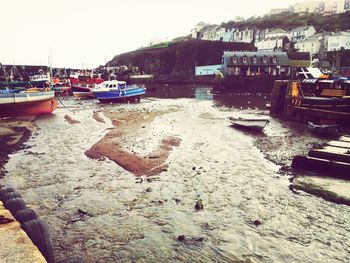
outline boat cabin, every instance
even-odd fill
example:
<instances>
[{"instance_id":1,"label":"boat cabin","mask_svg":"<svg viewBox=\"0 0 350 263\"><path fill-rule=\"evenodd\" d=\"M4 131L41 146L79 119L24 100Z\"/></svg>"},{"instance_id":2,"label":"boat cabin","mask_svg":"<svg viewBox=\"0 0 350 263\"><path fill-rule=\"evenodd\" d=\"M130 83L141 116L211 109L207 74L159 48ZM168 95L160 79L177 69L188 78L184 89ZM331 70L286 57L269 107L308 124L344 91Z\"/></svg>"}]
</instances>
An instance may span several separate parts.
<instances>
[{"instance_id":1,"label":"boat cabin","mask_svg":"<svg viewBox=\"0 0 350 263\"><path fill-rule=\"evenodd\" d=\"M270 113L272 114L296 118L302 121L311 121L314 123L324 123L331 124L350 123L350 79L343 77L332 77L320 75L313 75L311 70L302 72L302 74L309 78L294 80L279 80L275 81L272 94Z\"/></svg>"},{"instance_id":2,"label":"boat cabin","mask_svg":"<svg viewBox=\"0 0 350 263\"><path fill-rule=\"evenodd\" d=\"M305 79L299 82L299 88L303 96L320 97L342 97L350 95L350 80L325 79Z\"/></svg>"},{"instance_id":3,"label":"boat cabin","mask_svg":"<svg viewBox=\"0 0 350 263\"><path fill-rule=\"evenodd\" d=\"M119 90L127 88L126 87L126 83L125 81L121 81L114 80L110 81L104 81L101 85L102 88L111 89L119 89Z\"/></svg>"}]
</instances>

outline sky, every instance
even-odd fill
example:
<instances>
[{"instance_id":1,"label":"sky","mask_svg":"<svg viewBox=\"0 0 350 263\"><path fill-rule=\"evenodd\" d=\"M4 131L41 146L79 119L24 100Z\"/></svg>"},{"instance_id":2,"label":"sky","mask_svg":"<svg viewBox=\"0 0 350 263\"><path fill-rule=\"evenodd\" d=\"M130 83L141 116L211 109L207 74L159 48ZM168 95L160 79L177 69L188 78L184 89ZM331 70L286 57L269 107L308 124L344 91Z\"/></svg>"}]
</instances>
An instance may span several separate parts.
<instances>
[{"instance_id":1,"label":"sky","mask_svg":"<svg viewBox=\"0 0 350 263\"><path fill-rule=\"evenodd\" d=\"M271 8L284 8L301 0L246 0L242 1L228 0L122 0L0 0L1 21L0 40L0 63L5 64L28 65L48 65L50 59L53 67L92 68L105 64L116 55L143 47L148 46L152 40L170 40L176 37L189 35L193 27L200 22L218 24L232 20L238 15L246 18L263 15L269 12Z\"/></svg>"}]
</instances>

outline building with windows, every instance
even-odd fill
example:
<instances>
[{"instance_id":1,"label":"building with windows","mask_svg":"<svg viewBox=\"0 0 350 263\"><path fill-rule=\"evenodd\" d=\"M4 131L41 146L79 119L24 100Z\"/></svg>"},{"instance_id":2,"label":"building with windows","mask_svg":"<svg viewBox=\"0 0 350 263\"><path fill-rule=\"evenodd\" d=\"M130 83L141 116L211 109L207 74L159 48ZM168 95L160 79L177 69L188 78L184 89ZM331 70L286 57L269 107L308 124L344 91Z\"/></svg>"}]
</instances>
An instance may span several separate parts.
<instances>
[{"instance_id":1,"label":"building with windows","mask_svg":"<svg viewBox=\"0 0 350 263\"><path fill-rule=\"evenodd\" d=\"M218 41L223 41L225 33L226 33L226 29L222 27L221 28L217 28L215 36L215 39L213 40Z\"/></svg>"},{"instance_id":2,"label":"building with windows","mask_svg":"<svg viewBox=\"0 0 350 263\"><path fill-rule=\"evenodd\" d=\"M290 75L290 62L287 53L283 52L269 52L260 51L256 52L224 52L223 59L223 72L225 76L264 76L271 75L269 76L284 75Z\"/></svg>"},{"instance_id":3,"label":"building with windows","mask_svg":"<svg viewBox=\"0 0 350 263\"><path fill-rule=\"evenodd\" d=\"M247 29L241 30L236 30L234 33L234 42L252 43L254 40L254 31L255 30L246 28Z\"/></svg>"},{"instance_id":4,"label":"building with windows","mask_svg":"<svg viewBox=\"0 0 350 263\"><path fill-rule=\"evenodd\" d=\"M259 41L255 41L255 45L258 51L286 51L289 49L289 45L290 41L289 41L288 37L284 36L280 37L276 37L266 38Z\"/></svg>"},{"instance_id":5,"label":"building with windows","mask_svg":"<svg viewBox=\"0 0 350 263\"><path fill-rule=\"evenodd\" d=\"M320 50L321 45L321 41L315 38L311 38L309 39L303 40L296 43L295 44L294 48L300 52L308 52L313 55L318 53Z\"/></svg>"},{"instance_id":6,"label":"building with windows","mask_svg":"<svg viewBox=\"0 0 350 263\"><path fill-rule=\"evenodd\" d=\"M342 31L343 32L338 32L332 35L328 36L328 44L327 51L337 51L343 49L345 50L350 49L350 32Z\"/></svg>"},{"instance_id":7,"label":"building with windows","mask_svg":"<svg viewBox=\"0 0 350 263\"><path fill-rule=\"evenodd\" d=\"M335 14L337 12L338 0L328 0L324 2L323 14L324 13L326 15Z\"/></svg>"},{"instance_id":8,"label":"building with windows","mask_svg":"<svg viewBox=\"0 0 350 263\"><path fill-rule=\"evenodd\" d=\"M226 29L226 31L223 36L223 41L226 42L234 42L234 31L236 30L232 29Z\"/></svg>"},{"instance_id":9,"label":"building with windows","mask_svg":"<svg viewBox=\"0 0 350 263\"><path fill-rule=\"evenodd\" d=\"M265 35L270 31L267 27L267 29L257 29L255 32L255 39L253 40L257 41L261 41L259 40L265 39Z\"/></svg>"},{"instance_id":10,"label":"building with windows","mask_svg":"<svg viewBox=\"0 0 350 263\"><path fill-rule=\"evenodd\" d=\"M191 30L191 34L192 38L196 39L200 39L202 37L201 35L202 29L209 25L203 22L201 22L199 23Z\"/></svg>"},{"instance_id":11,"label":"building with windows","mask_svg":"<svg viewBox=\"0 0 350 263\"><path fill-rule=\"evenodd\" d=\"M350 11L350 0L338 0L337 5L337 13L343 13L349 11Z\"/></svg>"},{"instance_id":12,"label":"building with windows","mask_svg":"<svg viewBox=\"0 0 350 263\"><path fill-rule=\"evenodd\" d=\"M308 0L306 1L302 1L292 5L293 11L296 13L314 13L319 12L323 5L323 3L322 1Z\"/></svg>"},{"instance_id":13,"label":"building with windows","mask_svg":"<svg viewBox=\"0 0 350 263\"><path fill-rule=\"evenodd\" d=\"M311 53L311 55L317 54L321 52L321 53L327 50L328 42L328 37L331 33L321 32L323 33L318 33L309 38L308 39L297 42L294 44L294 48L300 52L307 52Z\"/></svg>"},{"instance_id":14,"label":"building with windows","mask_svg":"<svg viewBox=\"0 0 350 263\"><path fill-rule=\"evenodd\" d=\"M220 65L214 65L200 66L196 66L195 69L195 75L198 76L211 76L215 75L219 72L221 72L222 68L222 64L218 64Z\"/></svg>"},{"instance_id":15,"label":"building with windows","mask_svg":"<svg viewBox=\"0 0 350 263\"><path fill-rule=\"evenodd\" d=\"M290 32L287 31L281 28L276 28L271 31L267 32L264 37L265 38L273 38L284 37L288 37L289 40L290 38Z\"/></svg>"},{"instance_id":16,"label":"building with windows","mask_svg":"<svg viewBox=\"0 0 350 263\"><path fill-rule=\"evenodd\" d=\"M205 40L209 40L213 41L216 40L217 36L218 25L209 25L202 29L201 35L201 39Z\"/></svg>"},{"instance_id":17,"label":"building with windows","mask_svg":"<svg viewBox=\"0 0 350 263\"><path fill-rule=\"evenodd\" d=\"M291 41L296 42L300 41L305 40L314 35L315 35L316 31L314 27L312 26L300 26L302 27L298 27L291 30Z\"/></svg>"}]
</instances>

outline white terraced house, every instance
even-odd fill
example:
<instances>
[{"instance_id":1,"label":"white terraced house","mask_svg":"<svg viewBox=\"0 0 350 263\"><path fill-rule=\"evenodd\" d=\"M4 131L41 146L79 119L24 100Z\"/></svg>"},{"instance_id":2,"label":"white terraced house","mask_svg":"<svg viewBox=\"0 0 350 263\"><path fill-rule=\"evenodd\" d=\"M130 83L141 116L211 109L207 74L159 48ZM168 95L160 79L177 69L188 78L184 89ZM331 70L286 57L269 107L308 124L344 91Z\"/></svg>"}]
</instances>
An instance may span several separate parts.
<instances>
[{"instance_id":1,"label":"white terraced house","mask_svg":"<svg viewBox=\"0 0 350 263\"><path fill-rule=\"evenodd\" d=\"M308 52L312 54L317 54L320 50L321 45L321 41L315 38L312 38L308 39L295 43L295 49L299 50L297 51L300 52Z\"/></svg>"},{"instance_id":2,"label":"white terraced house","mask_svg":"<svg viewBox=\"0 0 350 263\"><path fill-rule=\"evenodd\" d=\"M343 49L348 50L346 49L350 49L350 32L349 32L341 31L343 32L338 32L328 37L328 46L327 51L337 51Z\"/></svg>"},{"instance_id":3,"label":"white terraced house","mask_svg":"<svg viewBox=\"0 0 350 263\"><path fill-rule=\"evenodd\" d=\"M294 43L295 42L301 41L307 39L312 36L315 35L316 31L314 27L312 26L301 26L296 28L295 28L291 30L291 39Z\"/></svg>"}]
</instances>

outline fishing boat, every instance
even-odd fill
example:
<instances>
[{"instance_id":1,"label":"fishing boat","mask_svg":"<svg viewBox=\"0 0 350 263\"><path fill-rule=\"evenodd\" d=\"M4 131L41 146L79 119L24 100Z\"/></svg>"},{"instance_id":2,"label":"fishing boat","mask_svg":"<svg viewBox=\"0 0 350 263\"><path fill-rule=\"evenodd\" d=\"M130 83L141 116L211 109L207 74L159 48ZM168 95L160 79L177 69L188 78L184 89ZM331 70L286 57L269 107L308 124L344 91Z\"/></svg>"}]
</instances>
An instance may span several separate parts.
<instances>
[{"instance_id":1,"label":"fishing boat","mask_svg":"<svg viewBox=\"0 0 350 263\"><path fill-rule=\"evenodd\" d=\"M95 74L92 70L91 72L87 71L79 71L71 74L69 79L71 84L77 84L81 83L88 84L99 84L103 82L104 81L100 76L99 74Z\"/></svg>"},{"instance_id":2,"label":"fishing boat","mask_svg":"<svg viewBox=\"0 0 350 263\"><path fill-rule=\"evenodd\" d=\"M282 114L286 116L294 117L303 121L315 121L320 122L327 121L331 121L338 124L350 124L350 79L343 77L336 77L322 74L322 72L317 69L309 68L303 71L303 77L307 77L305 79L293 80L276 80L273 89L273 98L274 104L271 108L270 112L273 114Z\"/></svg>"},{"instance_id":3,"label":"fishing boat","mask_svg":"<svg viewBox=\"0 0 350 263\"><path fill-rule=\"evenodd\" d=\"M71 91L71 87L68 83L62 82L58 82L60 83L54 83L52 87L54 91L56 96L61 95L69 95Z\"/></svg>"},{"instance_id":4,"label":"fishing boat","mask_svg":"<svg viewBox=\"0 0 350 263\"><path fill-rule=\"evenodd\" d=\"M39 73L35 75L29 76L31 85L34 87L39 88L46 88L50 86L50 79L51 81L50 73L44 74L43 71L39 71Z\"/></svg>"},{"instance_id":5,"label":"fishing boat","mask_svg":"<svg viewBox=\"0 0 350 263\"><path fill-rule=\"evenodd\" d=\"M229 117L229 119L234 126L239 126L237 127L245 128L256 131L262 131L269 122L269 119L267 118L243 118L239 117L235 118L233 117Z\"/></svg>"},{"instance_id":6,"label":"fishing boat","mask_svg":"<svg viewBox=\"0 0 350 263\"><path fill-rule=\"evenodd\" d=\"M72 74L71 74L69 79L71 84L71 90L73 94L73 96L80 98L91 98L95 97L92 91L96 86L104 81L100 76L99 74L95 74L92 69L92 71L82 70L84 71L79 71Z\"/></svg>"},{"instance_id":7,"label":"fishing boat","mask_svg":"<svg viewBox=\"0 0 350 263\"><path fill-rule=\"evenodd\" d=\"M54 97L54 91L47 89L37 89L37 88L21 90L17 89L12 90L12 89L5 88L0 90L0 117L20 116L25 115L34 115L52 113L57 107L57 101Z\"/></svg>"},{"instance_id":8,"label":"fishing boat","mask_svg":"<svg viewBox=\"0 0 350 263\"><path fill-rule=\"evenodd\" d=\"M339 135L339 125L337 124L323 124L319 125L309 121L308 124L308 129L312 132L319 135L328 136L335 136Z\"/></svg>"},{"instance_id":9,"label":"fishing boat","mask_svg":"<svg viewBox=\"0 0 350 263\"><path fill-rule=\"evenodd\" d=\"M71 85L71 90L74 96L78 98L93 98L96 96L92 93L92 89L95 88L96 84L92 83L75 83Z\"/></svg>"},{"instance_id":10,"label":"fishing boat","mask_svg":"<svg viewBox=\"0 0 350 263\"><path fill-rule=\"evenodd\" d=\"M141 96L145 94L146 90L145 86L141 85L126 85L126 81L111 80L113 81L106 81L102 83L92 90L93 93L100 102L123 101L128 101L133 100L140 101Z\"/></svg>"}]
</instances>

